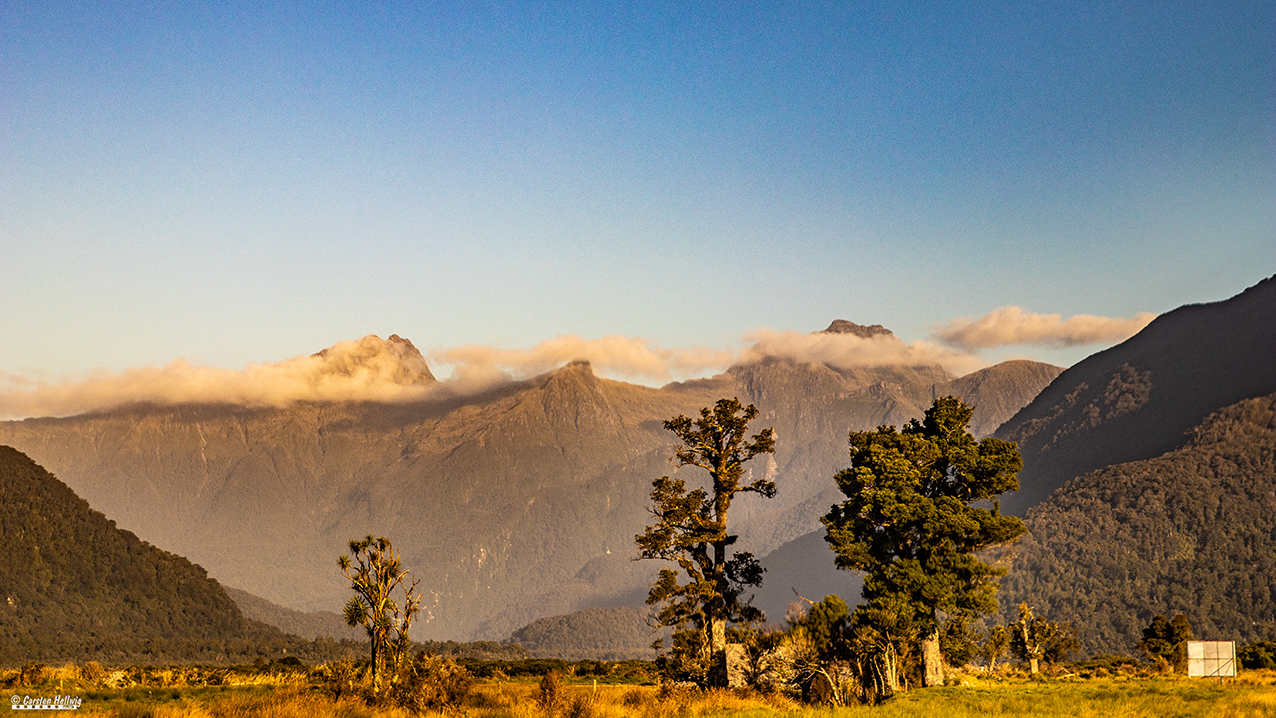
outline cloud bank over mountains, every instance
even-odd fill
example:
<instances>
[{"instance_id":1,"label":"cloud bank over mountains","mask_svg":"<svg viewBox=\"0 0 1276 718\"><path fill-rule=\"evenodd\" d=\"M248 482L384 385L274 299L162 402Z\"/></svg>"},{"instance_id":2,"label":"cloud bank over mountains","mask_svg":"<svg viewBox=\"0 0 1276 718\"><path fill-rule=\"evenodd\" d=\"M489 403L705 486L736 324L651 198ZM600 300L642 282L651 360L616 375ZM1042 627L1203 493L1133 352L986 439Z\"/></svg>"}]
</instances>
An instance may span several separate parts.
<instances>
[{"instance_id":1,"label":"cloud bank over mountains","mask_svg":"<svg viewBox=\"0 0 1276 718\"><path fill-rule=\"evenodd\" d=\"M556 368L576 359L586 359L601 373L618 378L647 383L660 383L699 376L723 370L736 361L736 351L703 347L663 348L646 339L613 335L590 340L574 335L561 335L526 349L504 349L479 345L465 345L433 351L430 356L435 363L453 366L453 379L465 386L482 385L534 376Z\"/></svg>"},{"instance_id":2,"label":"cloud bank over mountains","mask_svg":"<svg viewBox=\"0 0 1276 718\"><path fill-rule=\"evenodd\" d=\"M1158 315L1141 311L1129 319L1124 319L1087 315L1075 315L1065 320L1058 314L1040 314L1028 312L1017 306L1001 307L978 319L957 318L935 328L932 336L943 344L966 351L1012 345L1029 345L1059 347L1096 344L1113 344L1121 342L1139 332Z\"/></svg>"},{"instance_id":3,"label":"cloud bank over mountains","mask_svg":"<svg viewBox=\"0 0 1276 718\"><path fill-rule=\"evenodd\" d=\"M301 401L413 402L469 394L547 372L576 359L587 359L599 375L638 383L657 384L717 374L732 365L776 357L849 369L853 367L938 365L959 376L992 364L976 351L1018 344L1045 346L1115 343L1132 336L1155 317L1144 312L1126 320L1080 315L1064 320L1058 315L1033 314L1008 305L975 320L957 319L935 328L931 341L904 342L887 330L853 333L831 330L809 333L760 329L744 337L747 346L740 350L703 347L662 347L647 339L613 335L592 339L566 334L520 350L467 344L429 352L432 363L451 367L451 376L437 381L423 355L406 339L393 335L384 340L372 334L356 341L344 341L318 353L269 364L251 364L242 369L211 368L181 358L162 366L131 369L118 372L97 371L81 377L52 380L0 372L0 419L70 415L135 403L216 403L278 407Z\"/></svg>"}]
</instances>

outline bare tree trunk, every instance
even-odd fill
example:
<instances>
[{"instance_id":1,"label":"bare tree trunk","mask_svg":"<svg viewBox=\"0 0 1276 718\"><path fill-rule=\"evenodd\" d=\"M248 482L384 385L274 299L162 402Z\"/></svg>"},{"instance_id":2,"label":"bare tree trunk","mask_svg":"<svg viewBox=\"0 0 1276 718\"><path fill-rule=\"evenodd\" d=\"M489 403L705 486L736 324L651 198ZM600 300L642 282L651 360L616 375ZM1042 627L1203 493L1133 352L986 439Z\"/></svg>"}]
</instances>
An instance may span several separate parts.
<instances>
[{"instance_id":1,"label":"bare tree trunk","mask_svg":"<svg viewBox=\"0 0 1276 718\"><path fill-rule=\"evenodd\" d=\"M1039 659L1036 657L1031 657L1030 660L1030 670L1032 674L1037 674L1039 671Z\"/></svg>"},{"instance_id":2,"label":"bare tree trunk","mask_svg":"<svg viewBox=\"0 0 1276 718\"><path fill-rule=\"evenodd\" d=\"M707 683L711 687L717 687L721 688L728 687L728 679L726 641L725 631L726 621L721 618L715 617L710 619L709 631L710 647L710 663Z\"/></svg>"},{"instance_id":3,"label":"bare tree trunk","mask_svg":"<svg viewBox=\"0 0 1276 718\"><path fill-rule=\"evenodd\" d=\"M899 691L898 666L898 661L893 647L888 644L880 655L881 665L881 671L884 685L885 697L893 695Z\"/></svg>"},{"instance_id":4,"label":"bare tree trunk","mask_svg":"<svg viewBox=\"0 0 1276 718\"><path fill-rule=\"evenodd\" d=\"M927 687L942 686L944 682L944 678L938 631L936 630L923 640L921 645L924 664L924 670L923 685Z\"/></svg>"},{"instance_id":5,"label":"bare tree trunk","mask_svg":"<svg viewBox=\"0 0 1276 718\"><path fill-rule=\"evenodd\" d=\"M710 665L708 684L712 687L728 687L728 679L726 647L726 617L722 615L714 615L725 609L722 597L726 595L726 591L729 587L725 573L726 557L726 543L722 541L713 542L714 553L713 576L718 596L707 605L709 612Z\"/></svg>"}]
</instances>

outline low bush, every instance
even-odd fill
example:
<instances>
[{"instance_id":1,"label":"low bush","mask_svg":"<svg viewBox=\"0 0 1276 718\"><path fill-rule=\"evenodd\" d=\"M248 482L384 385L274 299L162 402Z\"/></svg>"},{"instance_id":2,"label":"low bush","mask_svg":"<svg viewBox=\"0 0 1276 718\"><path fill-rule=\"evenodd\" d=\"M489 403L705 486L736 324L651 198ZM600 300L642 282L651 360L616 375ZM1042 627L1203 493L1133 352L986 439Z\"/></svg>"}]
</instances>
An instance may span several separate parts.
<instances>
[{"instance_id":1,"label":"low bush","mask_svg":"<svg viewBox=\"0 0 1276 718\"><path fill-rule=\"evenodd\" d=\"M1237 658L1242 668L1254 670L1263 669L1276 669L1276 641L1260 641L1241 647L1238 652Z\"/></svg>"}]
</instances>

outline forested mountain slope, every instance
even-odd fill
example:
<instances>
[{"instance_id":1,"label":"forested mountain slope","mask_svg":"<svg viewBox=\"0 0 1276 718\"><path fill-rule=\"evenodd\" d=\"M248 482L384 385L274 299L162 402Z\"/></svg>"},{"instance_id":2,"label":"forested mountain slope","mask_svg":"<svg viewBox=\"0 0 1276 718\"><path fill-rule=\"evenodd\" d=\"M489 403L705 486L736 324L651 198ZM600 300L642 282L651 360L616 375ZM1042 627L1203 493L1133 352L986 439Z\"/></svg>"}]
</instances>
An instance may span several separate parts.
<instances>
[{"instance_id":1,"label":"forested mountain slope","mask_svg":"<svg viewBox=\"0 0 1276 718\"><path fill-rule=\"evenodd\" d=\"M740 549L762 555L814 529L837 495L831 476L845 465L847 432L918 417L936 394L969 391L990 424L1029 401L1060 369L1017 361L957 380L939 367L883 367L844 369L772 358L733 367L719 376L654 389L596 377L588 362L575 362L534 379L503 385L484 394L411 404L299 403L282 409L224 405L132 406L73 417L0 423L0 442L13 444L56 472L92 503L141 536L198 561L220 580L282 606L307 611L339 611L349 592L334 564L350 538L371 534L391 537L425 592L418 638L499 639L536 618L604 605L639 605L658 566L634 561L633 537L647 525L650 481L673 470L674 437L660 422L678 414L693 415L719 398L736 396L762 410L754 428L775 427L778 453L752 462L749 469L774 475L779 494L772 500L740 500L731 509ZM407 340L397 342L393 358L408 362L411 377L430 372Z\"/></svg>"},{"instance_id":2,"label":"forested mountain slope","mask_svg":"<svg viewBox=\"0 0 1276 718\"><path fill-rule=\"evenodd\" d=\"M997 437L1018 442L1025 464L1020 476L1021 490L1002 499L1003 511L1020 515L1073 477L1113 464L1155 457L1177 446L1186 432L1212 412L1237 401L1276 392L1276 277L1270 278L1226 301L1181 307L1159 317L1128 341L1092 356L1066 370L1025 407L995 432Z\"/></svg>"},{"instance_id":3,"label":"forested mountain slope","mask_svg":"<svg viewBox=\"0 0 1276 718\"><path fill-rule=\"evenodd\" d=\"M90 659L107 660L144 656L153 663L173 658L213 660L242 650L247 644L285 639L277 629L246 620L216 581L186 559L161 550L120 529L27 456L7 446L0 446L0 569L0 664L34 660Z\"/></svg>"},{"instance_id":4,"label":"forested mountain slope","mask_svg":"<svg viewBox=\"0 0 1276 718\"><path fill-rule=\"evenodd\" d=\"M1153 615L1186 614L1198 638L1213 640L1272 640L1276 635L1276 394L1239 402L1212 415L1192 430L1185 445L1160 457L1111 466L1070 481L1048 501L1028 511L1029 534L1008 552L1010 573L1003 579L999 599L1008 617L1020 601L1028 601L1048 621L1070 621L1077 627L1083 650L1090 653L1133 653Z\"/></svg>"}]
</instances>

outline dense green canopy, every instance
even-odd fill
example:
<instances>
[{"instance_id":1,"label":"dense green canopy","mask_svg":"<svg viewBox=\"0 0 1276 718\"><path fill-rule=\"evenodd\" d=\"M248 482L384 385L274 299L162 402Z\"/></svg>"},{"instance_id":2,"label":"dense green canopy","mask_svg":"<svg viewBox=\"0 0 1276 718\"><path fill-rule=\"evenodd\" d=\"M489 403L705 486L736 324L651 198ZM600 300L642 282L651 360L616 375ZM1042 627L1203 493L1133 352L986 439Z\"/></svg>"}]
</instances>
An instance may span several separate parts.
<instances>
[{"instance_id":1,"label":"dense green canopy","mask_svg":"<svg viewBox=\"0 0 1276 718\"><path fill-rule=\"evenodd\" d=\"M979 549L1015 539L1026 530L1018 518L1001 515L995 505L990 509L971 505L1018 488L1017 473L1023 464L1014 444L989 437L977 442L966 429L973 410L954 397L937 398L921 421L914 419L901 430L885 425L873 431L852 432L849 438L852 466L836 475L837 486L848 499L831 509L823 520L839 568L865 571L864 598L871 603L884 599L901 600L912 609L924 635L937 630L938 613L976 615L996 610L994 578L1002 572L974 556Z\"/></svg>"}]
</instances>

